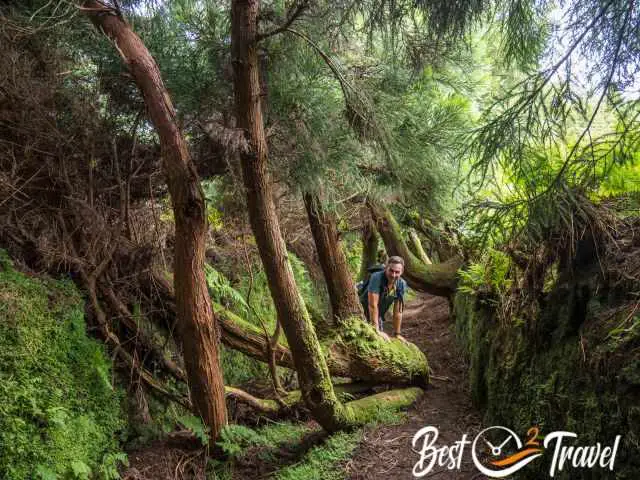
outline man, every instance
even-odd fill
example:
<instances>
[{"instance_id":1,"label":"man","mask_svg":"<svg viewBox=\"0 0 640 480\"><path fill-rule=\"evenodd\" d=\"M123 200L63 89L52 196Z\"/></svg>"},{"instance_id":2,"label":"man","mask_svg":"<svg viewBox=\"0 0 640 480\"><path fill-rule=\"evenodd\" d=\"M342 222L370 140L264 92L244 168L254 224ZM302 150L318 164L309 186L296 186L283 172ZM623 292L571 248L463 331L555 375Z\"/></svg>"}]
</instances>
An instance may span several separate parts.
<instances>
[{"instance_id":1,"label":"man","mask_svg":"<svg viewBox=\"0 0 640 480\"><path fill-rule=\"evenodd\" d=\"M366 318L371 322L379 333L388 340L388 336L383 331L384 315L393 303L393 336L405 341L400 335L405 292L407 288L407 284L401 277L404 270L404 260L398 256L393 256L388 259L384 270L372 273L367 283L367 288L360 294L360 300L363 306Z\"/></svg>"}]
</instances>

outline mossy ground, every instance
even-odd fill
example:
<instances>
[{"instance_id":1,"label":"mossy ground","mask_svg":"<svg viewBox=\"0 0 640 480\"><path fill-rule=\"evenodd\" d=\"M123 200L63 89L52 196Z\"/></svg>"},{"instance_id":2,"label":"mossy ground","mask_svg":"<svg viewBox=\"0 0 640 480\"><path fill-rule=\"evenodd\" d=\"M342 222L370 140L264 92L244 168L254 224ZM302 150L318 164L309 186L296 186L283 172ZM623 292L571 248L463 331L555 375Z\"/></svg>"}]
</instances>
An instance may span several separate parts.
<instances>
[{"instance_id":1,"label":"mossy ground","mask_svg":"<svg viewBox=\"0 0 640 480\"><path fill-rule=\"evenodd\" d=\"M261 428L252 428L236 425L229 426L223 431L219 445L229 456L227 461L214 463L210 471L211 478L221 479L266 477L283 480L336 480L344 478L344 464L350 457L362 439L364 428L371 428L378 425L396 424L404 420L404 413L386 409L379 409L378 414L370 419L366 426L329 435L314 422L302 423L272 423Z\"/></svg>"},{"instance_id":2,"label":"mossy ground","mask_svg":"<svg viewBox=\"0 0 640 480\"><path fill-rule=\"evenodd\" d=\"M126 427L121 410L121 393L112 385L111 366L100 343L86 337L84 318L84 302L72 283L44 278L33 278L16 271L4 252L0 251L0 399L0 478L9 480L44 479L117 478L116 464L126 456L119 453L117 433Z\"/></svg>"}]
</instances>

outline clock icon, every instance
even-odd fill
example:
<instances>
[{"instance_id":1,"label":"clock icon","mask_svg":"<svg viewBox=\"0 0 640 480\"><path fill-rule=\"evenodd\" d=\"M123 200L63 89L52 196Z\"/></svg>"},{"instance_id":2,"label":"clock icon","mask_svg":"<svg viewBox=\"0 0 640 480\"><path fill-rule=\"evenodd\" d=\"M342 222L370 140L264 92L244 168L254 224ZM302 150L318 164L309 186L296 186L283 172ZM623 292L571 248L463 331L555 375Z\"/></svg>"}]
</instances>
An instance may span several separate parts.
<instances>
[{"instance_id":1,"label":"clock icon","mask_svg":"<svg viewBox=\"0 0 640 480\"><path fill-rule=\"evenodd\" d=\"M542 454L541 449L529 447L529 441L525 449L522 441L516 433L508 428L501 426L493 426L484 429L477 435L472 444L472 459L477 469L485 475L491 478L503 478L516 472Z\"/></svg>"},{"instance_id":2,"label":"clock icon","mask_svg":"<svg viewBox=\"0 0 640 480\"><path fill-rule=\"evenodd\" d=\"M481 431L476 440L480 439L490 448L492 457L500 457L504 448L508 445L513 449L518 449L522 448L522 443L517 434L508 428L500 426L493 426ZM496 443L500 442L496 447L490 440L491 439Z\"/></svg>"}]
</instances>

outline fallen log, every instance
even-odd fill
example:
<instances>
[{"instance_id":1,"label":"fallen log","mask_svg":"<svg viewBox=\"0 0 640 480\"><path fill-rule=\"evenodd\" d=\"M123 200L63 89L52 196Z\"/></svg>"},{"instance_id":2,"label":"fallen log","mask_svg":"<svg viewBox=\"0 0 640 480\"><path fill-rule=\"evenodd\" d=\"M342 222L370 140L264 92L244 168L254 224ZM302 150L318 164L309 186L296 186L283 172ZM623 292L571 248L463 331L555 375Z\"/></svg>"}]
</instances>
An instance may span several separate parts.
<instances>
[{"instance_id":1,"label":"fallen log","mask_svg":"<svg viewBox=\"0 0 640 480\"><path fill-rule=\"evenodd\" d=\"M396 339L384 340L372 326L358 318L346 319L341 328L334 330L331 336L325 338L320 342L331 376L346 377L365 382L426 386L429 381L429 370L426 356L413 344ZM261 361L268 362L268 341L260 327L240 317L217 303L212 305L220 326L221 340L226 346ZM154 287L149 289L152 294L161 296L157 301L170 310L174 307L172 287L168 281L155 274L147 281ZM277 365L294 369L293 358L284 337L272 347Z\"/></svg>"}]
</instances>

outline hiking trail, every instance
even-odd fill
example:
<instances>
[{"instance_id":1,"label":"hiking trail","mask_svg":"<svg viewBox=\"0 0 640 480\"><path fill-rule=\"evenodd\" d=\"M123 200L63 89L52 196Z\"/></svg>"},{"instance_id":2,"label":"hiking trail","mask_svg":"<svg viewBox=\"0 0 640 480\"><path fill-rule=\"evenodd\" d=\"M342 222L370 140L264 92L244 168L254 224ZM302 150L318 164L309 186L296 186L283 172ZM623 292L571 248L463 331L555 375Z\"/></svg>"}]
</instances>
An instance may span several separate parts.
<instances>
[{"instance_id":1,"label":"hiking trail","mask_svg":"<svg viewBox=\"0 0 640 480\"><path fill-rule=\"evenodd\" d=\"M435 426L440 431L436 446L452 445L466 433L471 440L482 428L480 415L471 402L467 369L460 347L456 343L447 300L441 297L419 294L417 298L407 304L403 317L403 336L426 353L432 373L431 384L422 397L407 411L408 420L400 425L385 425L365 430L364 439L345 466L345 477L351 480L410 479L415 478L412 473L415 464L419 459L419 455L412 451L412 439L416 432L427 425ZM468 452L463 456L460 470L450 470L437 466L423 478L432 478L452 480L478 480L487 478L476 470ZM390 327L389 322L385 322L385 328Z\"/></svg>"}]
</instances>

